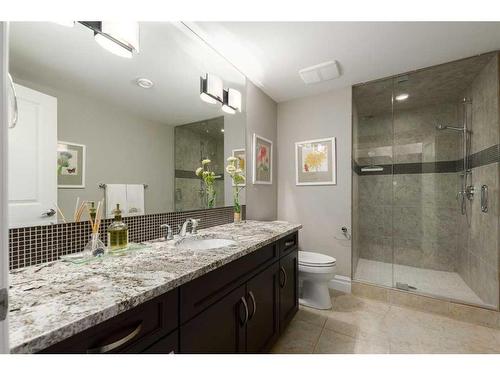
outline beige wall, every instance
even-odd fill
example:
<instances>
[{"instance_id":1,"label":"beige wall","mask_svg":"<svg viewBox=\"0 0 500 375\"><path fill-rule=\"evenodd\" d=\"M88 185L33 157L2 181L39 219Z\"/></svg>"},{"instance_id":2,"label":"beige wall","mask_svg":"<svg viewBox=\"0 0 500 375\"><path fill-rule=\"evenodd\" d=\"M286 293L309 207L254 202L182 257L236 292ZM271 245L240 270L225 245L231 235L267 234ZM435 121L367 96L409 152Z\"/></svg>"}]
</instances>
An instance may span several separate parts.
<instances>
[{"instance_id":1,"label":"beige wall","mask_svg":"<svg viewBox=\"0 0 500 375\"><path fill-rule=\"evenodd\" d=\"M55 97L58 101L58 140L87 145L86 172L86 187L82 189L58 189L58 203L65 216L71 216L74 210L76 198L87 200L98 200L104 197L103 190L98 188L99 183L144 183L150 185L145 193L145 205L146 213L173 212L174 157L173 146L174 136L172 127L140 118L92 98L36 84L14 77L15 82Z\"/></svg>"},{"instance_id":2,"label":"beige wall","mask_svg":"<svg viewBox=\"0 0 500 375\"><path fill-rule=\"evenodd\" d=\"M302 223L303 228L300 234L300 250L323 253L335 257L337 261L337 274L351 277L351 244L342 235L340 228L344 226L351 228L351 89L350 87L315 96L279 103L278 110L278 219ZM337 184L325 186L295 186L295 142L326 137L336 137L337 145Z\"/></svg>"},{"instance_id":3,"label":"beige wall","mask_svg":"<svg viewBox=\"0 0 500 375\"><path fill-rule=\"evenodd\" d=\"M247 159L248 160L246 197L247 205L247 218L258 220L275 220L277 217L277 188L278 184L277 163L278 154L277 149L277 104L261 90L249 81L247 81L246 105L247 105L246 117L247 121L246 139ZM273 181L272 185L255 185L251 183L252 179L252 142L254 133L273 141L273 158L272 177Z\"/></svg>"}]
</instances>

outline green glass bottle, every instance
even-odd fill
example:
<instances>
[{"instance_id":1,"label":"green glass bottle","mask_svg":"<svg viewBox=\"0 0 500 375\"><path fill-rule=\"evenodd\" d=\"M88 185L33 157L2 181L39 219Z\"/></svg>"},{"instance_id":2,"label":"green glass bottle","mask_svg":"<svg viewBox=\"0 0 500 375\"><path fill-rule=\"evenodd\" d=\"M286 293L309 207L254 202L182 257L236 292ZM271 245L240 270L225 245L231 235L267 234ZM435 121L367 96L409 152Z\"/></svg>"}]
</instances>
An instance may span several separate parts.
<instances>
[{"instance_id":1,"label":"green glass bottle","mask_svg":"<svg viewBox=\"0 0 500 375\"><path fill-rule=\"evenodd\" d=\"M126 224L122 220L121 211L118 203L116 208L113 212L115 216L113 221L108 228L108 250L112 251L125 248L128 246L128 228Z\"/></svg>"}]
</instances>

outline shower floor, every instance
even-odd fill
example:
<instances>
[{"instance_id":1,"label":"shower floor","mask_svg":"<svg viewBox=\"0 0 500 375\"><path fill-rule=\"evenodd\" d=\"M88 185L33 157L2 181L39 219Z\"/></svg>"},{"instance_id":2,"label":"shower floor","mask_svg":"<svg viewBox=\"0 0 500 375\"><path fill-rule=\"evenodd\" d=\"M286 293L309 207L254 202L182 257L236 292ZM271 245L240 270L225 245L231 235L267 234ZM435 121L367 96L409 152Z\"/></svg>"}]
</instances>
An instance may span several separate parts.
<instances>
[{"instance_id":1,"label":"shower floor","mask_svg":"<svg viewBox=\"0 0 500 375\"><path fill-rule=\"evenodd\" d=\"M440 271L396 264L388 263L360 258L356 270L354 279L360 281L364 281L384 286L393 287L393 270L394 272L394 283L399 282L408 284L417 288L416 292L428 294L481 305L486 305L463 280L458 273L454 272Z\"/></svg>"}]
</instances>

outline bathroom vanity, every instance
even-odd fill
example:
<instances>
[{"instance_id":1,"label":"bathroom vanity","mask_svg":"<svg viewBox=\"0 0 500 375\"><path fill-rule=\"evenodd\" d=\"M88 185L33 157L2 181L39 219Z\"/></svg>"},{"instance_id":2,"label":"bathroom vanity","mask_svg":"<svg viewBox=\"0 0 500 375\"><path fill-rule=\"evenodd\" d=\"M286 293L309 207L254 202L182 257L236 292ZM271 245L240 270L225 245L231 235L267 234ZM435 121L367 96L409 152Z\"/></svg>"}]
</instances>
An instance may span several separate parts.
<instances>
[{"instance_id":1,"label":"bathroom vanity","mask_svg":"<svg viewBox=\"0 0 500 375\"><path fill-rule=\"evenodd\" d=\"M268 351L298 309L298 231L302 226L281 222L248 221L240 224L228 224L201 230L198 235L202 238L227 238L235 241L236 245L207 250L192 250L187 246L177 247L173 241L153 241L150 248L117 257L105 258L89 264L75 265L59 261L13 271L11 275L11 294L10 325L12 353L257 353Z\"/></svg>"}]
</instances>

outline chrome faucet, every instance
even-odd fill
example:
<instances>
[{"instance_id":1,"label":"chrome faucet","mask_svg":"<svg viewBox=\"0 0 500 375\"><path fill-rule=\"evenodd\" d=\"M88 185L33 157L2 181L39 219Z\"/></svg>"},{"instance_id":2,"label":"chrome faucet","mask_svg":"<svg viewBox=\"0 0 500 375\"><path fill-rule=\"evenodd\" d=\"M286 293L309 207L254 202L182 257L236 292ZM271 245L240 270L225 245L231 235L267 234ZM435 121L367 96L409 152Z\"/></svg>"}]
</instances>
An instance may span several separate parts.
<instances>
[{"instance_id":1,"label":"chrome faucet","mask_svg":"<svg viewBox=\"0 0 500 375\"><path fill-rule=\"evenodd\" d=\"M197 234L197 228L199 224L199 219L188 218L183 224L182 226L179 226L179 235L182 237L186 237L187 227L190 222L192 226L191 233L192 234Z\"/></svg>"},{"instance_id":2,"label":"chrome faucet","mask_svg":"<svg viewBox=\"0 0 500 375\"><path fill-rule=\"evenodd\" d=\"M161 226L160 224L160 228L166 228L165 237L165 239L166 241L171 240L174 238L173 235L172 230L170 225L166 224L162 224Z\"/></svg>"}]
</instances>

